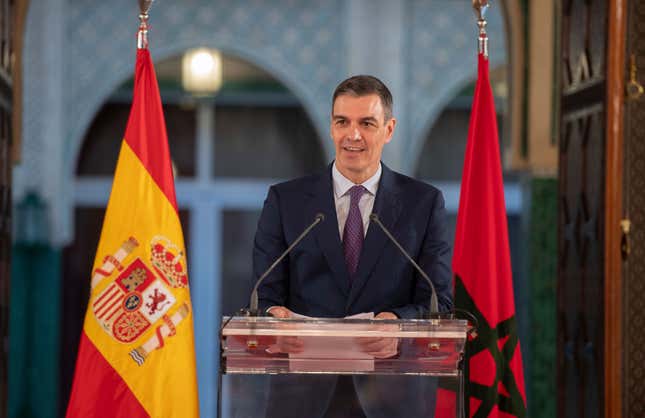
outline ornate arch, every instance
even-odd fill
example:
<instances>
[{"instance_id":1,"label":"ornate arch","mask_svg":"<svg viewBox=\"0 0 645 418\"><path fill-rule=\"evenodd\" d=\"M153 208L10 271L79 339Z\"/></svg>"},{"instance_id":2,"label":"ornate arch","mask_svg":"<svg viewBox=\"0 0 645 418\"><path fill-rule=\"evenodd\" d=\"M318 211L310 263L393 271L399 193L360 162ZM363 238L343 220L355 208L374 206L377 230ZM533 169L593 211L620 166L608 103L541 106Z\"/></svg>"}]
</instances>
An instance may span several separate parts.
<instances>
[{"instance_id":1,"label":"ornate arch","mask_svg":"<svg viewBox=\"0 0 645 418\"><path fill-rule=\"evenodd\" d=\"M204 42L185 42L167 45L152 50L154 60L158 62L181 53L187 49L199 46L205 46L217 49L225 53L239 57L266 71L288 88L301 102L305 111L313 123L321 141L321 145L328 159L333 155L332 142L323 140L328 137L328 126L327 113L322 109L318 109L319 104L314 94L300 81L290 77L289 73L282 68L278 68L256 51L244 49L232 44L226 45L214 40ZM70 162L66 168L70 171L66 174L73 180L77 160L79 156L85 134L97 112L105 101L123 81L131 77L132 73L131 62L120 67L109 80L104 80L91 99L86 100L86 104L82 115L72 127L69 144Z\"/></svg>"},{"instance_id":2,"label":"ornate arch","mask_svg":"<svg viewBox=\"0 0 645 418\"><path fill-rule=\"evenodd\" d=\"M108 2L86 2L78 0L32 0L28 13L24 49L24 65L23 162L16 168L14 198L32 189L38 189L49 205L52 228L52 242L61 245L72 239L73 193L74 168L83 136L100 106L119 84L133 73L138 11L136 2L129 0L115 0ZM151 53L157 60L177 53L190 46L207 45L235 54L267 70L283 83L299 98L321 137L327 138L328 104L319 97L327 97L334 86L344 75L344 37L342 11L345 3L341 0L322 2L297 2L292 0L219 2L207 0L194 0L189 2L168 2L153 8L151 12ZM323 147L330 156L333 151L331 144L323 141Z\"/></svg>"},{"instance_id":3,"label":"ornate arch","mask_svg":"<svg viewBox=\"0 0 645 418\"><path fill-rule=\"evenodd\" d=\"M446 7L445 2L430 2L414 1L409 12L411 27L407 35L409 48L408 57L408 107L410 114L410 140L404 153L404 160L410 162L411 173L415 172L426 137L443 109L461 88L477 76L477 32L476 19L469 0L456 2L450 7ZM487 13L491 68L506 62L506 41L502 7L491 7Z\"/></svg>"},{"instance_id":4,"label":"ornate arch","mask_svg":"<svg viewBox=\"0 0 645 418\"><path fill-rule=\"evenodd\" d=\"M336 81L342 77L343 51L336 47L342 44L342 21L338 10L342 10L342 2L338 0L311 4L282 0L269 4L264 2L244 1L232 3L201 0L188 5L176 1L153 9L151 15L151 51L154 59L159 60L194 46L207 45L241 57L266 70L288 87L300 100L322 138L327 137L328 108L325 102L320 101L321 94L328 95ZM70 88L68 100L72 116L67 121L67 154L76 157L83 134L100 105L121 81L132 74L136 21L124 20L112 11L133 9L133 3L126 0L114 0L120 4L106 3L79 5L69 12L67 25L68 39L79 39L69 47L67 61L71 63L68 74ZM108 39L100 34L107 27L114 36ZM324 141L323 147L331 156L332 146ZM102 26L97 28L96 22L100 22Z\"/></svg>"}]
</instances>

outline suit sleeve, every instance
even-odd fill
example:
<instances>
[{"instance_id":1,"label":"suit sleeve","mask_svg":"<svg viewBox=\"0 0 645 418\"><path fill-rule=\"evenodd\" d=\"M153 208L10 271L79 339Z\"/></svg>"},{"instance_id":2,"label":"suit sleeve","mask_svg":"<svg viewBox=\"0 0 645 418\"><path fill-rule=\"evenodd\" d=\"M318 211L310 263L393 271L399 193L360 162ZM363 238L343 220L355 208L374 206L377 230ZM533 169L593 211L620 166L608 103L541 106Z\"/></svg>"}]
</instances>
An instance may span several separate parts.
<instances>
[{"instance_id":1,"label":"suit sleeve","mask_svg":"<svg viewBox=\"0 0 645 418\"><path fill-rule=\"evenodd\" d=\"M432 281L438 296L439 311L444 312L451 310L453 306L452 287L452 275L450 265L450 245L447 238L447 218L444 199L439 191L435 196L429 215L428 221L421 248L416 260L419 265ZM419 318L424 316L428 313L431 294L431 288L420 274L415 273L415 289L412 303L392 310L399 318Z\"/></svg>"},{"instance_id":2,"label":"suit sleeve","mask_svg":"<svg viewBox=\"0 0 645 418\"><path fill-rule=\"evenodd\" d=\"M253 259L254 283L284 251L287 247L280 210L278 193L273 185L269 190L258 224L254 242ZM258 288L259 300L259 309L264 310L272 306L285 306L287 302L287 297L289 286L289 278L288 259L284 259L269 275Z\"/></svg>"}]
</instances>

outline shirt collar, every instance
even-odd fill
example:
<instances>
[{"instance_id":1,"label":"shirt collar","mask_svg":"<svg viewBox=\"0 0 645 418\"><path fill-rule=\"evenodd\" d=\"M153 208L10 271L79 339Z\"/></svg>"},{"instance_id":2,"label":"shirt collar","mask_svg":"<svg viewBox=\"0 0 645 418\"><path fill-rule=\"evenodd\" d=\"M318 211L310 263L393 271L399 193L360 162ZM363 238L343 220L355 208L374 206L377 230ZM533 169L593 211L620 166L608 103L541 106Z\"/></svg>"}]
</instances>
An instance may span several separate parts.
<instances>
[{"instance_id":1,"label":"shirt collar","mask_svg":"<svg viewBox=\"0 0 645 418\"><path fill-rule=\"evenodd\" d=\"M348 179L339 171L334 161L332 168L333 187L336 198L339 198L348 192L350 188L355 185L352 181ZM382 166L380 162L378 168L375 174L364 182L361 185L366 188L369 193L376 195L382 171Z\"/></svg>"}]
</instances>

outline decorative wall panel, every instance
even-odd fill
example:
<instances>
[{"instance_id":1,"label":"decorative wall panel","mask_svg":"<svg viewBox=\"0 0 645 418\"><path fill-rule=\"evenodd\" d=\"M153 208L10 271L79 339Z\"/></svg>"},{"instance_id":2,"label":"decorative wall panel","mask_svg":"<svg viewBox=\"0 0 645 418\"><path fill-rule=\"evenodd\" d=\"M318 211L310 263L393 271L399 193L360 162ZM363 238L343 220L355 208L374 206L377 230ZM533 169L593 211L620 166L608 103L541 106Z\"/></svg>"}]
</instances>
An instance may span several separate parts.
<instances>
[{"instance_id":1,"label":"decorative wall panel","mask_svg":"<svg viewBox=\"0 0 645 418\"><path fill-rule=\"evenodd\" d=\"M410 143L406 148L405 159L415 161L421 152L424 141L444 107L462 90L469 84L475 82L477 66L477 37L478 31L471 1L455 0L430 1L426 0L412 0L407 3L406 25L410 28L405 32L406 64L406 97L400 99L406 100L408 113L406 121L409 125ZM501 8L503 2L495 2L486 15L489 40L489 58L491 71L507 63L507 40L504 34L504 23ZM502 113L504 109L497 109L498 113Z\"/></svg>"},{"instance_id":2,"label":"decorative wall panel","mask_svg":"<svg viewBox=\"0 0 645 418\"><path fill-rule=\"evenodd\" d=\"M623 345L624 349L623 366L623 416L627 418L645 416L645 386L642 381L645 376L645 335L643 331L645 324L645 166L645 96L641 96L639 100L627 101L626 108L625 142L624 201L625 215L631 222L629 237L630 252L626 260L623 276ZM628 55L634 54L637 71L637 78L640 83L645 83L645 0L633 0L630 5L627 51Z\"/></svg>"}]
</instances>

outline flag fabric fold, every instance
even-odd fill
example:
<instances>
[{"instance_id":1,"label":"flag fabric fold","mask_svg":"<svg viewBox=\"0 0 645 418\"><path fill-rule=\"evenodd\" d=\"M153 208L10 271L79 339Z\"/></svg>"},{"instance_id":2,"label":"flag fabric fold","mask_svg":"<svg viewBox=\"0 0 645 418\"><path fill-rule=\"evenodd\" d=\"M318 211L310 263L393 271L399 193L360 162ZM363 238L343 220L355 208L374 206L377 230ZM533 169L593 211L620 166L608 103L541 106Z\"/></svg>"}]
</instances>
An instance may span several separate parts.
<instances>
[{"instance_id":1,"label":"flag fabric fold","mask_svg":"<svg viewBox=\"0 0 645 418\"><path fill-rule=\"evenodd\" d=\"M455 275L455 306L473 313L479 322L476 335L468 341L466 349L467 369L465 377L465 406L468 417L489 417L498 418L526 416L526 398L521 354L516 322L508 232L495 107L493 95L489 79L489 64L487 58L479 53L478 66L478 76L473 100L462 180L452 267Z\"/></svg>"},{"instance_id":2,"label":"flag fabric fold","mask_svg":"<svg viewBox=\"0 0 645 418\"><path fill-rule=\"evenodd\" d=\"M66 417L87 417L199 417L192 316L184 242L178 214L171 163L161 102L153 64L148 49L138 49L137 54L133 101L115 172L114 179L91 276L91 291L78 353L74 380Z\"/></svg>"}]
</instances>

